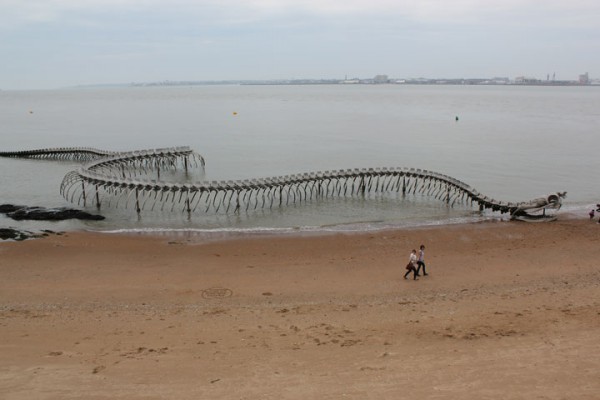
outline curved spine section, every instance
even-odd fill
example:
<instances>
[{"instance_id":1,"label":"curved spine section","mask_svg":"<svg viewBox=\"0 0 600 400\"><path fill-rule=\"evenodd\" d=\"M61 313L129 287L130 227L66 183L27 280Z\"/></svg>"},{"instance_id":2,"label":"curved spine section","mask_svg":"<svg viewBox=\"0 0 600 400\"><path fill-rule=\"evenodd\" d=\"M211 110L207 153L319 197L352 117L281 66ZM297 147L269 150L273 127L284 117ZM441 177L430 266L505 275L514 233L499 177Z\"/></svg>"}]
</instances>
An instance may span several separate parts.
<instances>
[{"instance_id":1,"label":"curved spine section","mask_svg":"<svg viewBox=\"0 0 600 400\"><path fill-rule=\"evenodd\" d=\"M83 166L83 170L98 172L102 174L110 176L115 175L125 177L130 177L157 172L159 180L161 170L177 169L179 167L186 169L193 167L200 167L204 168L205 164L204 158L200 155L195 153L188 147L176 147L163 149L147 150L119 153L113 153L108 156L90 161Z\"/></svg>"},{"instance_id":2,"label":"curved spine section","mask_svg":"<svg viewBox=\"0 0 600 400\"><path fill-rule=\"evenodd\" d=\"M173 210L177 208L190 213L196 210L222 212L238 212L252 209L277 207L304 202L315 199L382 192L398 192L404 195L417 194L435 198L452 206L456 203L468 203L477 205L480 210L489 209L503 213L513 213L529 208L532 202L509 203L496 200L483 195L465 183L441 173L413 168L368 168L311 172L259 179L254 179L185 183L160 180L161 171L180 168L205 168L204 158L187 147L172 148L123 152L112 152L86 148L65 148L10 152L0 152L0 156L51 159L85 160L85 164L76 171L71 171L64 177L59 191L68 201L85 206L94 205L99 208L106 202L111 206L134 207L138 214L142 209L157 210ZM560 193L557 202L551 194L547 208L560 208ZM156 179L141 179L151 174L156 174Z\"/></svg>"},{"instance_id":3,"label":"curved spine section","mask_svg":"<svg viewBox=\"0 0 600 400\"><path fill-rule=\"evenodd\" d=\"M406 195L418 193L439 199L450 205L467 201L478 204L481 210L489 208L504 213L516 209L517 204L504 203L482 196L468 185L449 176L431 171L410 168L391 168L357 169L306 173L256 179L184 183L144 179L134 179L117 175L119 170L110 165L115 174L108 176L102 167L111 163L102 159L65 176L60 191L71 202L91 201L99 207L101 198L109 197L111 205L127 207L133 205L138 212L143 209L158 210L172 210L176 208L189 212L198 210L209 211L239 212L262 208L271 208L304 202L314 199L350 195L363 195L368 192L400 192Z\"/></svg>"}]
</instances>

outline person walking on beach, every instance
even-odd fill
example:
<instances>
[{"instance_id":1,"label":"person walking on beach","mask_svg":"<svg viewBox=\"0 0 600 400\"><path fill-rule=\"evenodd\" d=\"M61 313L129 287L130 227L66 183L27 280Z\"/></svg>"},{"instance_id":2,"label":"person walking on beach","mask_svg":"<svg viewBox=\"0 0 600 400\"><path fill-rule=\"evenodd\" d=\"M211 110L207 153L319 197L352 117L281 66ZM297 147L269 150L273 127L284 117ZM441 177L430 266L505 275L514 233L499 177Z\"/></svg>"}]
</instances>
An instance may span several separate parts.
<instances>
[{"instance_id":1,"label":"person walking on beach","mask_svg":"<svg viewBox=\"0 0 600 400\"><path fill-rule=\"evenodd\" d=\"M594 218L595 214L595 210L593 208L589 213L590 220L592 220Z\"/></svg>"},{"instance_id":2,"label":"person walking on beach","mask_svg":"<svg viewBox=\"0 0 600 400\"><path fill-rule=\"evenodd\" d=\"M421 268L423 269L423 275L426 276L428 275L426 271L426 266L424 260L424 256L425 246L421 244L418 257L416 275L419 276Z\"/></svg>"},{"instance_id":3,"label":"person walking on beach","mask_svg":"<svg viewBox=\"0 0 600 400\"><path fill-rule=\"evenodd\" d=\"M407 279L408 276L412 271L414 275L414 280L417 280L417 271L416 266L417 258L416 251L417 250L413 249L410 255L408 264L406 267L407 271L404 276L404 279Z\"/></svg>"}]
</instances>

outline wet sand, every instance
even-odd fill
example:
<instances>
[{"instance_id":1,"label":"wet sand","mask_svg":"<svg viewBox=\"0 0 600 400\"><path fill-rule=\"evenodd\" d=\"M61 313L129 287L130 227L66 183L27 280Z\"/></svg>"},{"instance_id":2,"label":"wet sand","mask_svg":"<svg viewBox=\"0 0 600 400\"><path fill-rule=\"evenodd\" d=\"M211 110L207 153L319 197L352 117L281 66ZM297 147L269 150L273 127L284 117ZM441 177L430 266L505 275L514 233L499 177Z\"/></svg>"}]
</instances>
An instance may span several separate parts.
<instances>
[{"instance_id":1,"label":"wet sand","mask_svg":"<svg viewBox=\"0 0 600 400\"><path fill-rule=\"evenodd\" d=\"M190 238L145 237L76 232L23 242L0 243L0 398L9 399L571 399L598 399L600 388L600 226L581 217L544 224L497 222L361 234L302 237L266 237L202 243ZM410 251L425 243L428 276L415 281L402 279Z\"/></svg>"}]
</instances>

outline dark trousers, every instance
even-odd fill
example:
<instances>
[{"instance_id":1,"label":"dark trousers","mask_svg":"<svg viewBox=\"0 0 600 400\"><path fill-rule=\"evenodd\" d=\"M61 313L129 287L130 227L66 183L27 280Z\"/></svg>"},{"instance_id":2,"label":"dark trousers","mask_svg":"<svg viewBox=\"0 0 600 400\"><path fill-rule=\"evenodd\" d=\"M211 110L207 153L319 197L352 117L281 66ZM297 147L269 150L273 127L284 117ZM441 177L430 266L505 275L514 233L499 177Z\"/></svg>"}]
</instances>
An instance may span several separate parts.
<instances>
[{"instance_id":1,"label":"dark trousers","mask_svg":"<svg viewBox=\"0 0 600 400\"><path fill-rule=\"evenodd\" d=\"M414 266L411 266L410 269L408 269L404 276L405 280L406 279L408 275L412 272L414 273L414 279L416 280L418 275L417 270Z\"/></svg>"},{"instance_id":2,"label":"dark trousers","mask_svg":"<svg viewBox=\"0 0 600 400\"><path fill-rule=\"evenodd\" d=\"M417 261L417 267L418 265L416 272L417 277L420 273L421 267L423 270L423 274L426 275L427 275L426 271L426 267L424 262L422 261Z\"/></svg>"}]
</instances>

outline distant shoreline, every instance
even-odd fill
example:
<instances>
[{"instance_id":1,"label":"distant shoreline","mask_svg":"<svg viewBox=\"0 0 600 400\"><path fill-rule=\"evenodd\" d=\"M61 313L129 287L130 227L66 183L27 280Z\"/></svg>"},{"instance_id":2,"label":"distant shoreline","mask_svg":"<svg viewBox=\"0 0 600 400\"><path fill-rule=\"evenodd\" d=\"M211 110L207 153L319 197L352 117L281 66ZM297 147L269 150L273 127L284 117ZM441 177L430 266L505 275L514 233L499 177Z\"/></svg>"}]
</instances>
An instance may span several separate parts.
<instances>
[{"instance_id":1,"label":"distant shoreline","mask_svg":"<svg viewBox=\"0 0 600 400\"><path fill-rule=\"evenodd\" d=\"M419 86L498 86L521 87L525 86L576 87L600 87L600 82L593 81L586 83L581 83L577 81L541 81L541 80L522 82L508 81L510 80L499 81L491 79L480 79L476 78L464 79L426 79L389 80L384 82L378 82L371 79L352 80L322 79L265 80L234 80L212 81L171 81L145 82L137 82L118 84L99 84L81 85L63 88L64 89L107 88L146 87L175 87L198 86L305 86L338 85L348 86L361 85L378 86L382 85Z\"/></svg>"},{"instance_id":2,"label":"distant shoreline","mask_svg":"<svg viewBox=\"0 0 600 400\"><path fill-rule=\"evenodd\" d=\"M4 89L0 88L0 92L50 90L95 89L155 87L179 87L202 86L323 86L330 85L353 86L360 85L377 86L388 85L403 86L491 86L514 87L528 87L532 86L545 87L600 87L600 80L586 83L580 83L576 81L566 81L506 82L496 82L485 79L439 79L405 80L385 82L375 82L371 80L362 80L358 82L349 82L342 80L319 80L301 79L299 80L258 80L254 81L248 80L214 81L171 81L149 82L116 83L102 84L86 84L54 88L38 89Z\"/></svg>"},{"instance_id":3,"label":"distant shoreline","mask_svg":"<svg viewBox=\"0 0 600 400\"><path fill-rule=\"evenodd\" d=\"M487 86L583 86L600 87L600 83L580 83L576 81L548 81L526 82L499 82L487 79L441 79L409 80L378 82L369 79L356 81L332 80L325 79L321 80L299 79L301 80L277 80L255 81L233 80L235 81L172 81L157 82L133 83L121 86L142 87L167 86L205 86L228 85L281 86L310 85L440 85L463 86L472 86L476 85Z\"/></svg>"}]
</instances>

